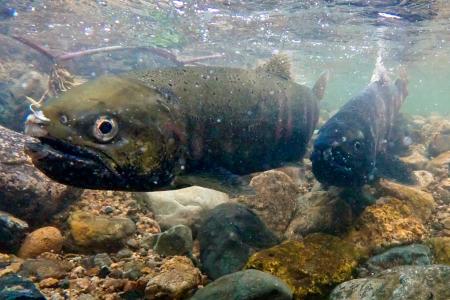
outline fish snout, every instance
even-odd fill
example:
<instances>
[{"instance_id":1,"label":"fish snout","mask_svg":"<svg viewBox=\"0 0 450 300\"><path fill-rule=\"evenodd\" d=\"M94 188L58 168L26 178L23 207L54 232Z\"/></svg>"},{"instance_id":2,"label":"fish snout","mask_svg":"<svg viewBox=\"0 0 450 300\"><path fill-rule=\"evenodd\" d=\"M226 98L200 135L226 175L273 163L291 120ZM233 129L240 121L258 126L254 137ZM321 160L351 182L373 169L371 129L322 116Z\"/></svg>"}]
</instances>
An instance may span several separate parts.
<instances>
[{"instance_id":1,"label":"fish snout","mask_svg":"<svg viewBox=\"0 0 450 300\"><path fill-rule=\"evenodd\" d=\"M50 123L50 119L46 118L43 114L42 111L34 111L33 113L28 115L25 121L25 124L24 133L32 137L42 137L47 136L48 132L46 128L49 123Z\"/></svg>"}]
</instances>

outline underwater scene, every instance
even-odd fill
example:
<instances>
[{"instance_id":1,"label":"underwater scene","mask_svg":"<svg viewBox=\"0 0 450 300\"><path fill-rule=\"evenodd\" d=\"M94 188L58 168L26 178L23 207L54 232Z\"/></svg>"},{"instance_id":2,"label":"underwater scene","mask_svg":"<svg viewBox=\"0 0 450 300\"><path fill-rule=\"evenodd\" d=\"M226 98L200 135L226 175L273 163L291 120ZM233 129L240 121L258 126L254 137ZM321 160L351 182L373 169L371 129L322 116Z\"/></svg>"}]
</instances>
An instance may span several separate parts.
<instances>
[{"instance_id":1,"label":"underwater scene","mask_svg":"<svg viewBox=\"0 0 450 300\"><path fill-rule=\"evenodd\" d=\"M446 0L254 0L180 0L0 0L0 300L59 299L268 300L309 299L353 300L450 299L450 3Z\"/></svg>"}]
</instances>

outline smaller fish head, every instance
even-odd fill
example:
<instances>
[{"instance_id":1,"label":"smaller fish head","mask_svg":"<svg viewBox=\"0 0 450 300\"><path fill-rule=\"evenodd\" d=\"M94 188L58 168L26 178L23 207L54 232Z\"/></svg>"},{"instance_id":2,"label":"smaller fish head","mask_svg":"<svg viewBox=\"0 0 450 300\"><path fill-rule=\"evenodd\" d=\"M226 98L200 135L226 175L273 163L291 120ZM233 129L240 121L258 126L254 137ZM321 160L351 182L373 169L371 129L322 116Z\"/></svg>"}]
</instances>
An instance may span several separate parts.
<instances>
[{"instance_id":1,"label":"smaller fish head","mask_svg":"<svg viewBox=\"0 0 450 300\"><path fill-rule=\"evenodd\" d=\"M166 124L173 122L171 113L159 103L163 98L158 92L128 78L112 77L103 77L75 88L50 101L42 107L42 111L29 116L26 126L26 132L38 138L41 142L28 144L25 149L37 167L50 177L59 182L83 188L125 190L151 190L169 183L173 177L172 171L177 149L177 143L171 131L165 130Z\"/></svg>"},{"instance_id":2,"label":"smaller fish head","mask_svg":"<svg viewBox=\"0 0 450 300\"><path fill-rule=\"evenodd\" d=\"M319 135L314 144L314 149L311 158L313 166L313 173L320 182L328 185L341 186L361 186L369 181L374 168L373 149L371 139L368 133L351 123L335 121L327 124L319 131Z\"/></svg>"}]
</instances>

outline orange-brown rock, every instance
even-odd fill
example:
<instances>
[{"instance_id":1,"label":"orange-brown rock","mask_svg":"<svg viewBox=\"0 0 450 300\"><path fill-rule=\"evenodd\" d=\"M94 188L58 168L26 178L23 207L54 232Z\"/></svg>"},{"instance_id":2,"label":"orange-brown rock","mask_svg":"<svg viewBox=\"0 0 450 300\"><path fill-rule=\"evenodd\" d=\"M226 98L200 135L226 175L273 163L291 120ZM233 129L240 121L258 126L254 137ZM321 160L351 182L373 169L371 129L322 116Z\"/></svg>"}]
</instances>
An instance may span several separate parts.
<instances>
[{"instance_id":1,"label":"orange-brown rock","mask_svg":"<svg viewBox=\"0 0 450 300\"><path fill-rule=\"evenodd\" d=\"M23 242L19 251L18 256L22 258L32 258L36 257L42 253L47 252L52 252L56 253L60 252L63 244L64 239L60 232L58 228L48 226L40 228L30 233Z\"/></svg>"},{"instance_id":2,"label":"orange-brown rock","mask_svg":"<svg viewBox=\"0 0 450 300\"><path fill-rule=\"evenodd\" d=\"M407 202L391 197L384 197L377 200L375 204L368 207L364 210L357 220L355 224L345 237L347 241L353 244L364 252L368 254L377 249L387 247L421 241L426 237L427 231L421 219L418 217L424 214L416 212L413 207L408 205Z\"/></svg>"}]
</instances>

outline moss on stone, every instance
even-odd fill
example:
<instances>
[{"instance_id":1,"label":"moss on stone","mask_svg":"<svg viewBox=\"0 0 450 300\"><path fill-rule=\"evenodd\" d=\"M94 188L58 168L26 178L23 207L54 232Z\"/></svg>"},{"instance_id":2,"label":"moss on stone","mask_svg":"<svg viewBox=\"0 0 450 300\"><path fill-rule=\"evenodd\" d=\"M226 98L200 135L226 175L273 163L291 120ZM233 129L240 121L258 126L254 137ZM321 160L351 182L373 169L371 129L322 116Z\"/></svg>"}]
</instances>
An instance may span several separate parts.
<instances>
[{"instance_id":1,"label":"moss on stone","mask_svg":"<svg viewBox=\"0 0 450 300\"><path fill-rule=\"evenodd\" d=\"M416 242L423 240L427 233L425 227L420 219L413 212L414 209L405 202L395 198L389 197L384 197L377 200L377 203L366 208L360 216L351 230L349 231L344 239L355 246L361 251L368 255L373 252L388 247Z\"/></svg>"},{"instance_id":2,"label":"moss on stone","mask_svg":"<svg viewBox=\"0 0 450 300\"><path fill-rule=\"evenodd\" d=\"M312 296L325 296L333 286L352 278L352 274L358 263L360 257L360 253L354 249L352 245L334 236L323 234L313 234L306 237L302 242L296 241L289 241L268 249L255 253L249 260L246 266L247 269L258 269L272 274L278 277L288 284L293 291L296 299L301 299Z\"/></svg>"},{"instance_id":3,"label":"moss on stone","mask_svg":"<svg viewBox=\"0 0 450 300\"><path fill-rule=\"evenodd\" d=\"M450 265L450 237L436 237L428 240L426 243L427 244L432 248L434 256L434 263L437 264L443 264Z\"/></svg>"}]
</instances>

